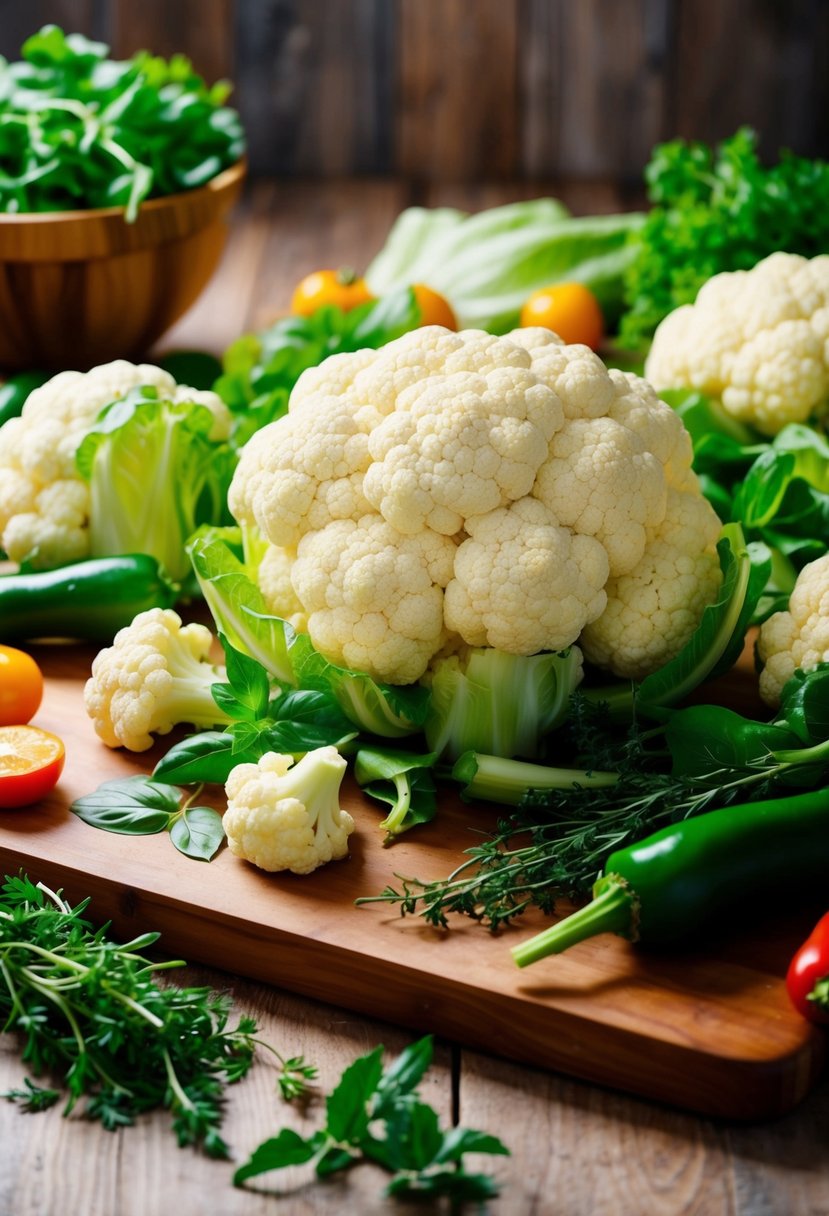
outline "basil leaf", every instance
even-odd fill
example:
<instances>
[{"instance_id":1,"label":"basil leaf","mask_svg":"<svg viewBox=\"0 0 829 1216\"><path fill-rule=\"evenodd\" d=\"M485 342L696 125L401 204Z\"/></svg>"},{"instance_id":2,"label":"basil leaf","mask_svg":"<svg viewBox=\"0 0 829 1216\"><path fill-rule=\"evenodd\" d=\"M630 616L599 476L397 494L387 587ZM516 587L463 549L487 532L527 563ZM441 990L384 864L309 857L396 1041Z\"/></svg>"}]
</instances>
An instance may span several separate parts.
<instances>
[{"instance_id":1,"label":"basil leaf","mask_svg":"<svg viewBox=\"0 0 829 1216\"><path fill-rule=\"evenodd\" d=\"M145 776L134 776L129 778L112 780L102 783L97 790L74 801L69 810L90 826L121 834L156 834L168 828L172 816L178 811L181 793L177 788L155 782Z\"/></svg>"},{"instance_id":2,"label":"basil leaf","mask_svg":"<svg viewBox=\"0 0 829 1216\"><path fill-rule=\"evenodd\" d=\"M229 732L208 731L189 737L174 745L158 763L153 771L153 778L159 781L184 785L198 783L223 784L239 759L234 754L234 735Z\"/></svg>"},{"instance_id":3,"label":"basil leaf","mask_svg":"<svg viewBox=\"0 0 829 1216\"><path fill-rule=\"evenodd\" d=\"M221 815L214 809L203 806L187 807L180 817L175 820L170 830L171 839L177 850L189 857L209 862L216 853L225 837Z\"/></svg>"},{"instance_id":4,"label":"basil leaf","mask_svg":"<svg viewBox=\"0 0 829 1216\"><path fill-rule=\"evenodd\" d=\"M371 1053L359 1058L344 1071L337 1086L326 1100L327 1129L334 1140L341 1143L359 1140L365 1133L369 1122L368 1103L378 1087L382 1074L383 1046L378 1046Z\"/></svg>"},{"instance_id":5,"label":"basil leaf","mask_svg":"<svg viewBox=\"0 0 829 1216\"><path fill-rule=\"evenodd\" d=\"M283 1128L277 1136L264 1142L256 1149L247 1162L235 1171L233 1179L234 1185L238 1186L249 1178L277 1169L310 1161L317 1151L319 1132L307 1141L291 1128Z\"/></svg>"},{"instance_id":6,"label":"basil leaf","mask_svg":"<svg viewBox=\"0 0 829 1216\"><path fill-rule=\"evenodd\" d=\"M225 653L228 684L240 707L248 712L233 715L254 720L264 716L267 711L270 693L270 685L267 673L263 666L253 658L232 646L225 635L220 632L219 637ZM227 709L227 705L217 700L221 707Z\"/></svg>"}]
</instances>

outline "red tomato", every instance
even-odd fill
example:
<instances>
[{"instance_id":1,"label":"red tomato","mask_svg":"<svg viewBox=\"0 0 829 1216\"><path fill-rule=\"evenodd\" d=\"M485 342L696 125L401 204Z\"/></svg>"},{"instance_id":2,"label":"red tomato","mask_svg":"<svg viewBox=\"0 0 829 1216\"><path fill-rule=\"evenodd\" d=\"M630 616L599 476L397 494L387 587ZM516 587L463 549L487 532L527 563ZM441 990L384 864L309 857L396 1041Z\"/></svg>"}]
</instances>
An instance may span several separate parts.
<instances>
[{"instance_id":1,"label":"red tomato","mask_svg":"<svg viewBox=\"0 0 829 1216\"><path fill-rule=\"evenodd\" d=\"M17 808L36 802L45 797L56 785L63 769L65 754L63 742L53 734L31 725L8 725L0 727L0 808Z\"/></svg>"},{"instance_id":2,"label":"red tomato","mask_svg":"<svg viewBox=\"0 0 829 1216\"><path fill-rule=\"evenodd\" d=\"M41 702L43 690L43 676L38 666L28 653L5 645L0 645L0 726L28 723L37 711Z\"/></svg>"},{"instance_id":3,"label":"red tomato","mask_svg":"<svg viewBox=\"0 0 829 1216\"><path fill-rule=\"evenodd\" d=\"M829 913L818 922L809 937L795 954L788 969L786 984L789 996L796 1009L810 1021L829 1024L829 1007L808 998L820 981L829 979Z\"/></svg>"}]
</instances>

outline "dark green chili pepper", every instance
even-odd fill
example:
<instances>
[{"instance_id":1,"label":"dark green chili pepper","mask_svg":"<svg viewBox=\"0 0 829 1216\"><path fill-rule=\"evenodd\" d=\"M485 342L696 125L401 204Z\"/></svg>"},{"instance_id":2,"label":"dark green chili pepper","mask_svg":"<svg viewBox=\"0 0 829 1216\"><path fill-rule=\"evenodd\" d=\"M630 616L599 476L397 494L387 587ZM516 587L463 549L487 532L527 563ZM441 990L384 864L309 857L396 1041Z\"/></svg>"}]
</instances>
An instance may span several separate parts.
<instances>
[{"instance_id":1,"label":"dark green chili pepper","mask_svg":"<svg viewBox=\"0 0 829 1216\"><path fill-rule=\"evenodd\" d=\"M16 573L0 577L0 641L5 642L46 638L67 638L109 643L120 628L129 624L137 613L155 607L172 607L180 590L164 577L155 558L142 554L91 559L48 571Z\"/></svg>"},{"instance_id":2,"label":"dark green chili pepper","mask_svg":"<svg viewBox=\"0 0 829 1216\"><path fill-rule=\"evenodd\" d=\"M635 844L609 855L604 874L594 885L592 903L513 949L514 960L523 967L597 934L612 932L641 943L667 943L693 933L704 920L732 905L793 883L805 888L811 882L824 882L829 862L829 787L803 794L725 808L671 825Z\"/></svg>"},{"instance_id":3,"label":"dark green chili pepper","mask_svg":"<svg viewBox=\"0 0 829 1216\"><path fill-rule=\"evenodd\" d=\"M21 373L11 377L0 386L0 426L10 419L19 416L29 395L49 379L52 373L46 372L31 371Z\"/></svg>"}]
</instances>

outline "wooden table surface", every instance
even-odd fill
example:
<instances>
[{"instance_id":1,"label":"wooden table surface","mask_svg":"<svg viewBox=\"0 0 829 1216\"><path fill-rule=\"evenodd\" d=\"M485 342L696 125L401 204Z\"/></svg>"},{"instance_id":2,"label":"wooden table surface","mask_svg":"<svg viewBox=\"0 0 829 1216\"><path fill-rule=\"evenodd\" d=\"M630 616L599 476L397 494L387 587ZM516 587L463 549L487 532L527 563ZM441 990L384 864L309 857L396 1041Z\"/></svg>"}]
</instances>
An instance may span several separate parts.
<instances>
[{"instance_id":1,"label":"wooden table surface","mask_svg":"<svg viewBox=\"0 0 829 1216\"><path fill-rule=\"evenodd\" d=\"M498 1133L512 1149L512 1158L484 1163L503 1183L502 1195L488 1208L498 1216L823 1216L829 1213L829 1084L824 1080L795 1112L769 1125L743 1126L700 1118L466 1050L461 1044L439 1043L423 1093L445 1119ZM138 1126L115 1133L53 1111L25 1116L9 1103L0 1103L0 1216L189 1216L192 1212L238 1216L356 1213L367 1216L424 1210L382 1198L384 1175L372 1166L360 1166L343 1179L310 1184L300 1170L264 1179L256 1192L231 1188L232 1167L177 1148L163 1114L143 1119ZM286 310L293 283L306 272L325 265L354 264L359 270L382 241L393 218L408 202L451 204L474 209L540 193L539 187L464 186L411 190L396 182L348 181L328 183L259 184L238 212L221 269L200 302L162 344L162 348L198 347L219 352L232 338ZM208 983L233 993L237 1011L254 1014L265 1037L285 1054L303 1054L319 1066L321 1088L328 1090L349 1061L381 1042L394 1054L412 1038L398 1029L214 971L191 968L179 975L186 982ZM238 1161L286 1123L306 1133L318 1124L321 1103L296 1112L276 1098L273 1068L263 1059L230 1094L224 1133ZM580 185L557 193L577 212L613 211L626 203L612 187ZM24 1071L9 1036L0 1036L0 1092L19 1083Z\"/></svg>"}]
</instances>

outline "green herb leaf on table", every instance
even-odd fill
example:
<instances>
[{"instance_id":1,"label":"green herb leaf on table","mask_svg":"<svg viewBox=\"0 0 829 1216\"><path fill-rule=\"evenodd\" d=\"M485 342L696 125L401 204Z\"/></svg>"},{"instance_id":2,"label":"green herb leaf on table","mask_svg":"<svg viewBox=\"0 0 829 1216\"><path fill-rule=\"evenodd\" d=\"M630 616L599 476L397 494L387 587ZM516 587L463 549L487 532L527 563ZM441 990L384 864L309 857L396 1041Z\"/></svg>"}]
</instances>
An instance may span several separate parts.
<instances>
[{"instance_id":1,"label":"green herb leaf on table","mask_svg":"<svg viewBox=\"0 0 829 1216\"><path fill-rule=\"evenodd\" d=\"M74 801L69 810L90 826L120 834L143 835L168 831L176 848L188 857L208 861L215 855L224 838L221 817L214 809L191 806L199 790L182 803L183 792L176 786L144 776L134 776L104 782L95 791Z\"/></svg>"},{"instance_id":2,"label":"green herb leaf on table","mask_svg":"<svg viewBox=\"0 0 829 1216\"><path fill-rule=\"evenodd\" d=\"M29 1077L24 1077L24 1089L13 1089L0 1093L0 1097L4 1098L9 1101L16 1102L22 1110L33 1112L39 1112L50 1108L60 1100L60 1090L39 1086L33 1083Z\"/></svg>"},{"instance_id":3,"label":"green herb leaf on table","mask_svg":"<svg viewBox=\"0 0 829 1216\"><path fill-rule=\"evenodd\" d=\"M436 786L431 770L437 759L436 752L422 755L391 748L360 747L355 757L354 776L367 795L389 804L391 809L379 826L387 832L386 843L414 826L431 821L437 812Z\"/></svg>"},{"instance_id":4,"label":"green herb leaf on table","mask_svg":"<svg viewBox=\"0 0 829 1216\"><path fill-rule=\"evenodd\" d=\"M381 1046L353 1062L345 1071L326 1102L327 1125L306 1138L287 1127L259 1146L233 1176L237 1187L252 1178L293 1165L312 1164L320 1177L343 1171L362 1159L371 1160L392 1175L385 1191L388 1195L407 1193L422 1196L449 1196L459 1201L487 1198L498 1194L497 1181L490 1175L466 1171L462 1157L468 1152L508 1156L509 1150L493 1135L459 1127L442 1130L436 1112L419 1098L417 1087L432 1060L432 1039L428 1036L407 1048L389 1068L383 1070Z\"/></svg>"}]
</instances>

